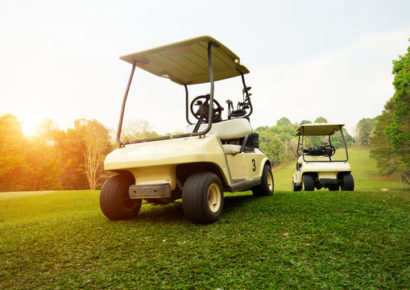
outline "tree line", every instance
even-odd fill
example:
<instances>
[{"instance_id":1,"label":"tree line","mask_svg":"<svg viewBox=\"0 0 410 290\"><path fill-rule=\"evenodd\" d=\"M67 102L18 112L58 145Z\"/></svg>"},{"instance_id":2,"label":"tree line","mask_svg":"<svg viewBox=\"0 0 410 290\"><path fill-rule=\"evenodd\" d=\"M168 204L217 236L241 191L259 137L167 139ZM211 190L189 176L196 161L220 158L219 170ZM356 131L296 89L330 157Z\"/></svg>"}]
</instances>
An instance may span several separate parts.
<instances>
[{"instance_id":1,"label":"tree line","mask_svg":"<svg viewBox=\"0 0 410 290\"><path fill-rule=\"evenodd\" d=\"M103 171L103 164L105 156L117 146L111 137L110 131L96 120L87 120L83 119L75 120L74 127L66 130L57 129L51 120L45 119L39 127L35 136L25 136L22 131L22 127L17 117L11 114L7 114L0 117L0 191L12 191L62 189L70 190L77 189L99 189L103 182L111 174ZM147 122L137 122L129 125L124 128L123 138L128 139L155 137L159 135L150 129Z\"/></svg>"},{"instance_id":2,"label":"tree line","mask_svg":"<svg viewBox=\"0 0 410 290\"><path fill-rule=\"evenodd\" d=\"M399 56L398 60L393 60L393 72L394 78L393 85L395 89L395 93L387 102L381 115L377 116L374 120L371 135L369 139L371 150L371 156L375 158L381 174L394 174L399 178L403 191L405 188L405 184L410 185L410 47L407 47L407 53L403 56Z\"/></svg>"}]
</instances>

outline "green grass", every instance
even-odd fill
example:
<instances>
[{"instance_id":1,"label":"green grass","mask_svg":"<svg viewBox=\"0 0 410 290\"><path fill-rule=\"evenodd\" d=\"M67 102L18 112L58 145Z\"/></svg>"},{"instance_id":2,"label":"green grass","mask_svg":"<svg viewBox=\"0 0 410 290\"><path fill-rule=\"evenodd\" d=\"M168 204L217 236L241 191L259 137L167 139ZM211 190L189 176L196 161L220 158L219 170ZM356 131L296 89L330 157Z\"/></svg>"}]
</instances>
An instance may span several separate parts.
<instances>
[{"instance_id":1,"label":"green grass","mask_svg":"<svg viewBox=\"0 0 410 290\"><path fill-rule=\"evenodd\" d=\"M375 160L369 157L369 149L365 148L349 148L349 163L352 168L352 172L355 182L355 191L381 191L382 189L392 191L400 191L401 187L399 181L393 176L379 176ZM275 190L284 190L288 191L292 190L292 176L296 170L295 166L296 160L275 170L274 171L275 181ZM341 158L342 159L346 158L344 154ZM321 190L327 190L326 188Z\"/></svg>"},{"instance_id":2,"label":"green grass","mask_svg":"<svg viewBox=\"0 0 410 290\"><path fill-rule=\"evenodd\" d=\"M166 206L155 206L144 204L139 217L133 220L113 222L104 217L99 208L99 191L65 191L21 193L0 193L0 289L57 288L233 288L407 288L410 283L409 241L409 193L396 191L382 192L378 189L373 191L335 192L324 191L295 193L277 190L272 197L254 198L249 192L226 196L223 214L216 223L209 225L195 225L184 219L181 203L177 202ZM372 171L360 170L358 164L369 164L363 152L352 150L352 165L356 173L356 182L366 190L375 183L390 188L390 181L379 180ZM280 177L286 168L276 171L276 189L284 177Z\"/></svg>"},{"instance_id":3,"label":"green grass","mask_svg":"<svg viewBox=\"0 0 410 290\"><path fill-rule=\"evenodd\" d=\"M144 205L139 218L128 221L110 222L99 211L97 191L74 191L70 192L56 192L45 195L0 200L0 288L53 288L78 287L101 288L106 287L127 288L131 287L148 288L254 288L301 287L406 288L409 284L409 193L339 192L294 193L278 192L272 197L254 198L248 194L227 196L223 214L217 223L206 226L192 224L183 217L181 203L161 206Z\"/></svg>"}]
</instances>

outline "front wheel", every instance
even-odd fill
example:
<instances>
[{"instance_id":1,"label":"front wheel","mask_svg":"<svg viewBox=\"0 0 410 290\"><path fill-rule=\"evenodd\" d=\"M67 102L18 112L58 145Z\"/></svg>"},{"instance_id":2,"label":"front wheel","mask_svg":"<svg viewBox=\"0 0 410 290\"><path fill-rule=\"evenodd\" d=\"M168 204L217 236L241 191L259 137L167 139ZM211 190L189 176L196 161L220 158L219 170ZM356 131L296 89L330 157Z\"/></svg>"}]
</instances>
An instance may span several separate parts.
<instances>
[{"instance_id":1,"label":"front wheel","mask_svg":"<svg viewBox=\"0 0 410 290\"><path fill-rule=\"evenodd\" d=\"M270 165L266 164L265 164L262 175L261 180L261 184L256 186L252 188L253 195L257 197L264 196L269 196L273 195L274 189L274 179L272 171Z\"/></svg>"},{"instance_id":2,"label":"front wheel","mask_svg":"<svg viewBox=\"0 0 410 290\"><path fill-rule=\"evenodd\" d=\"M314 191L314 180L313 176L309 175L303 175L302 180L302 189L305 191Z\"/></svg>"},{"instance_id":3,"label":"front wheel","mask_svg":"<svg viewBox=\"0 0 410 290\"><path fill-rule=\"evenodd\" d=\"M301 191L302 187L301 185L299 186L296 185L292 179L292 188L294 192L299 191Z\"/></svg>"},{"instance_id":4,"label":"front wheel","mask_svg":"<svg viewBox=\"0 0 410 290\"><path fill-rule=\"evenodd\" d=\"M184 184L182 199L182 204L184 215L190 220L195 223L208 224L217 220L222 211L224 201L222 184L218 176L211 172L197 172L188 177Z\"/></svg>"},{"instance_id":5,"label":"front wheel","mask_svg":"<svg viewBox=\"0 0 410 290\"><path fill-rule=\"evenodd\" d=\"M131 199L129 197L129 186L134 183L134 177L131 175L121 174L110 178L103 184L100 195L100 206L103 213L106 217L112 220L130 219L138 215L138 213L141 207L141 200Z\"/></svg>"}]
</instances>

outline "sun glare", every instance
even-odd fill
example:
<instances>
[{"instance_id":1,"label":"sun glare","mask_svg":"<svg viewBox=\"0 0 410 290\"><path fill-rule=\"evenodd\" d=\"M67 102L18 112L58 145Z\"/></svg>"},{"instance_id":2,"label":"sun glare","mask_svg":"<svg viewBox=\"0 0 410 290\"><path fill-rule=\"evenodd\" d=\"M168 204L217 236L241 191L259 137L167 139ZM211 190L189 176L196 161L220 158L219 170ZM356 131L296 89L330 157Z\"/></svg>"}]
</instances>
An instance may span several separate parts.
<instances>
[{"instance_id":1,"label":"sun glare","mask_svg":"<svg viewBox=\"0 0 410 290\"><path fill-rule=\"evenodd\" d=\"M20 114L19 119L21 122L22 130L24 135L27 136L34 136L36 133L37 129L45 117L38 114L26 114L22 116Z\"/></svg>"}]
</instances>

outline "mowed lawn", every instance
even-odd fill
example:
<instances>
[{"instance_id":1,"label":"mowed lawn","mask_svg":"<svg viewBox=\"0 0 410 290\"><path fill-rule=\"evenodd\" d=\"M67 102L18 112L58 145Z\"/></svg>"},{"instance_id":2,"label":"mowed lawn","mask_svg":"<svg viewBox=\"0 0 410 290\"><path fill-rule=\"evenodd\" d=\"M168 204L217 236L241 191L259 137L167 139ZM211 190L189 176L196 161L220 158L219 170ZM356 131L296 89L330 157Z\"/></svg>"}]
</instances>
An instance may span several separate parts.
<instances>
[{"instance_id":1,"label":"mowed lawn","mask_svg":"<svg viewBox=\"0 0 410 290\"><path fill-rule=\"evenodd\" d=\"M288 287L311 288L407 288L410 284L409 193L396 191L382 192L379 188L366 191L344 192L317 191L306 193L299 193L277 190L272 197L254 198L250 192L235 195L227 194L223 214L216 223L209 225L194 225L184 218L180 201L163 207L143 204L141 215L134 220L113 222L104 217L99 208L99 191L63 191L31 193L0 193L0 288L144 288L281 288ZM357 185L367 183L361 180L361 171L357 167ZM276 184L281 181L276 174ZM382 188L391 186L386 183Z\"/></svg>"}]
</instances>

